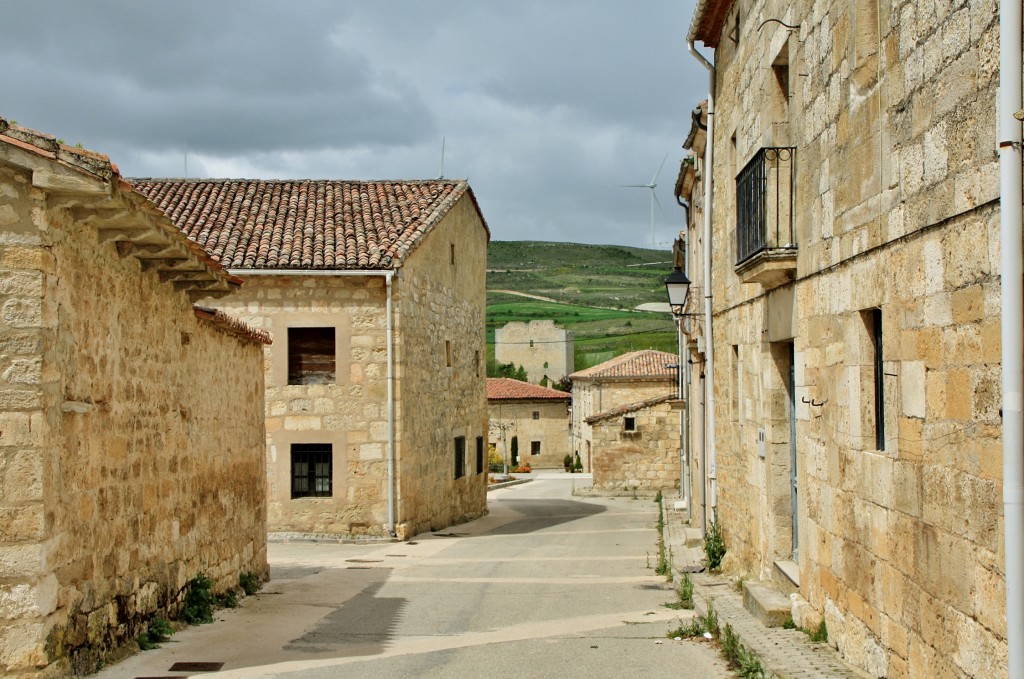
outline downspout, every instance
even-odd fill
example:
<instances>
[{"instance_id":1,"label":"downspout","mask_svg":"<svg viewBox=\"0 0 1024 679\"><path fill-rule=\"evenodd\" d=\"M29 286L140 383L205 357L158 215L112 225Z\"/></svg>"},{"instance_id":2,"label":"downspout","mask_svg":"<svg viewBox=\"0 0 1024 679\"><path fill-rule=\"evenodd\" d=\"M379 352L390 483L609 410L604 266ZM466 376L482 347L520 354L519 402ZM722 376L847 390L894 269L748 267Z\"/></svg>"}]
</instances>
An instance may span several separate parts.
<instances>
[{"instance_id":1,"label":"downspout","mask_svg":"<svg viewBox=\"0 0 1024 679\"><path fill-rule=\"evenodd\" d=\"M1021 4L1019 0L1000 1L1000 75L998 109L998 147L1000 176L1002 402L1003 406L1003 485L1006 592L1006 611L1009 679L1024 679L1024 478L1022 398L1024 386L1024 344L1022 337L1024 294L1022 287L1022 174L1022 125L1014 116L1022 105L1022 27Z\"/></svg>"},{"instance_id":2,"label":"downspout","mask_svg":"<svg viewBox=\"0 0 1024 679\"><path fill-rule=\"evenodd\" d=\"M714 387L714 349L713 340L711 267L712 243L713 206L712 202L714 127L714 96L716 81L715 66L696 50L694 44L695 37L692 29L687 41L689 52L707 69L709 77L709 88L707 110L707 126L704 163L703 248L703 273L705 329L705 373L706 405L707 411L705 429L707 464L706 472L708 481L712 524L717 520L717 482Z\"/></svg>"},{"instance_id":3,"label":"downspout","mask_svg":"<svg viewBox=\"0 0 1024 679\"><path fill-rule=\"evenodd\" d=\"M388 521L387 530L392 537L397 537L396 522L395 465L396 455L395 438L394 377L393 302L393 272L389 272L386 278L386 341L387 363L387 397L388 443L387 470L388 476Z\"/></svg>"},{"instance_id":4,"label":"downspout","mask_svg":"<svg viewBox=\"0 0 1024 679\"><path fill-rule=\"evenodd\" d=\"M689 356L684 358L682 341L684 316L680 316L677 320L678 333L677 337L678 345L677 349L680 373L679 399L685 399L685 413L680 411L681 457L681 471L680 478L682 498L686 507L688 522L693 520L691 470L691 429L692 405L690 401L691 370ZM689 276L690 270L690 221L691 211L689 203L682 200L677 193L676 198L677 202L686 212L685 222L687 235L683 250L684 258L684 270Z\"/></svg>"}]
</instances>

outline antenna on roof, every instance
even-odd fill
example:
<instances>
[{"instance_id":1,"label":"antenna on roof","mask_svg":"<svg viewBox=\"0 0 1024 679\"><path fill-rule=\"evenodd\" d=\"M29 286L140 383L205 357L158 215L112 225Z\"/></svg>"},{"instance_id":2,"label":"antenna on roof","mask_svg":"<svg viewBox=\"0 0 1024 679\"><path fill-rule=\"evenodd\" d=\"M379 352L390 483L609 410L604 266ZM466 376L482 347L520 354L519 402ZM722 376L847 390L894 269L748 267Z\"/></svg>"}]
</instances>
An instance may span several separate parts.
<instances>
[{"instance_id":1,"label":"antenna on roof","mask_svg":"<svg viewBox=\"0 0 1024 679\"><path fill-rule=\"evenodd\" d=\"M444 158L446 137L443 137L442 142L441 154L440 161L440 173L438 179L444 179Z\"/></svg>"}]
</instances>

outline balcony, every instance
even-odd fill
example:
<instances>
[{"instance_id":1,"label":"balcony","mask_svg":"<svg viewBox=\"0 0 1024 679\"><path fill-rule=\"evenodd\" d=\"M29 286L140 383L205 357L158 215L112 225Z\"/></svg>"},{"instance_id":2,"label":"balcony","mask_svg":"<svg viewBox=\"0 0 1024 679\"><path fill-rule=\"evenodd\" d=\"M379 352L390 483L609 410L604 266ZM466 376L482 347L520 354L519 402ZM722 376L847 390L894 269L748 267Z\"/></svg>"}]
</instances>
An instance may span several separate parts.
<instances>
[{"instance_id":1,"label":"balcony","mask_svg":"<svg viewBox=\"0 0 1024 679\"><path fill-rule=\"evenodd\" d=\"M737 197L737 256L735 271L743 283L759 283L766 289L774 288L795 279L797 251L794 231L795 147L767 147L759 150L736 179Z\"/></svg>"}]
</instances>

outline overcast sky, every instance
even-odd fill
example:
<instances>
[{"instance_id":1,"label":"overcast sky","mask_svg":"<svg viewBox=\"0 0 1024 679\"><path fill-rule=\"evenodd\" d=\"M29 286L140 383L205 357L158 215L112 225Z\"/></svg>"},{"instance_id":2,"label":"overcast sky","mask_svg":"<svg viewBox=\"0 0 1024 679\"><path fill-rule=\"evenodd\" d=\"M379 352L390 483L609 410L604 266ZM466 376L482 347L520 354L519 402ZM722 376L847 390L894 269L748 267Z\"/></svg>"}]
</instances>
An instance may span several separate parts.
<instances>
[{"instance_id":1,"label":"overcast sky","mask_svg":"<svg viewBox=\"0 0 1024 679\"><path fill-rule=\"evenodd\" d=\"M434 178L440 174L442 142L445 138L444 177L469 179L496 240L540 240L649 246L650 242L650 191L616 186L648 183L667 154L656 192L665 213L655 208L656 242L667 249L683 216L671 195L693 107L707 95L707 74L687 52L685 40L694 0L378 0L370 3L345 0L179 0L160 2L97 0L0 0L0 63L4 63L0 116L109 155L126 176L179 177L196 177L379 179Z\"/></svg>"}]
</instances>

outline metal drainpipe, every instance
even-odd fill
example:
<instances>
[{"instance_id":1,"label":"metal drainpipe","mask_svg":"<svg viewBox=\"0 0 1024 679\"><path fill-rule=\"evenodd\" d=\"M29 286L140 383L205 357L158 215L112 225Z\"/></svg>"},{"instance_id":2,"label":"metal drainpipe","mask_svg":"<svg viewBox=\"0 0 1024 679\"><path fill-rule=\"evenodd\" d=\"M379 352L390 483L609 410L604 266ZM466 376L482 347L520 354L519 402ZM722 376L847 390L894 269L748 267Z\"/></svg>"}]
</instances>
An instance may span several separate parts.
<instances>
[{"instance_id":1,"label":"metal drainpipe","mask_svg":"<svg viewBox=\"0 0 1024 679\"><path fill-rule=\"evenodd\" d=\"M1009 679L1024 679L1024 478L1022 396L1024 389L1024 342L1022 338L1024 298L1022 260L1022 126L1013 116L1022 105L1022 21L1020 0L1000 2L1000 78L998 100L998 147L1000 174L1002 398L1003 406L1003 484L1007 638Z\"/></svg>"},{"instance_id":2,"label":"metal drainpipe","mask_svg":"<svg viewBox=\"0 0 1024 679\"><path fill-rule=\"evenodd\" d=\"M705 383L706 395L705 400L707 411L705 429L707 464L706 472L709 486L709 499L713 522L717 521L717 484L714 385L714 349L713 340L711 267L713 211L712 195L713 173L715 68L713 64L695 49L693 36L687 39L689 51L707 69L709 76L709 87L707 113L707 123L704 166L704 205L703 216L704 240L703 244L705 339L706 378Z\"/></svg>"},{"instance_id":3,"label":"metal drainpipe","mask_svg":"<svg viewBox=\"0 0 1024 679\"><path fill-rule=\"evenodd\" d=\"M396 524L395 463L396 459L395 440L394 387L394 372L393 311L392 297L393 289L393 273L389 273L386 277L387 300L386 305L387 383L388 453L387 465L388 469L388 531L393 538L397 535Z\"/></svg>"}]
</instances>

